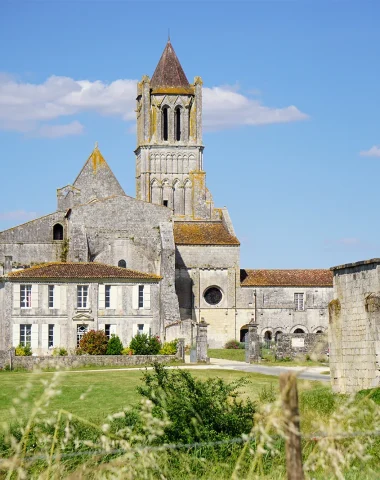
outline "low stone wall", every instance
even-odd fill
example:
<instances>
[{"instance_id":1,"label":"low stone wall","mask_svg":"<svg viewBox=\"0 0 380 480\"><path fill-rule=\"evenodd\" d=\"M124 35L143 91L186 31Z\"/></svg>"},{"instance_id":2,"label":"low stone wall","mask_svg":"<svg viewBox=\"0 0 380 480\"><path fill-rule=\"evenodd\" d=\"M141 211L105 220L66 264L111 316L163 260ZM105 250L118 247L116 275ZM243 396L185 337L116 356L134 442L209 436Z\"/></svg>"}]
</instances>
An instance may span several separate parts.
<instances>
[{"instance_id":1,"label":"low stone wall","mask_svg":"<svg viewBox=\"0 0 380 480\"><path fill-rule=\"evenodd\" d=\"M12 368L23 368L28 370L53 368L74 368L92 365L97 366L123 366L148 365L155 362L164 363L174 361L180 359L175 355L122 355L92 355L70 356L60 356L56 357L50 356L32 356L26 357L12 355ZM0 352L0 368L4 368L9 365L10 359L9 352L6 352L7 355L3 357Z\"/></svg>"},{"instance_id":2,"label":"low stone wall","mask_svg":"<svg viewBox=\"0 0 380 480\"><path fill-rule=\"evenodd\" d=\"M299 333L287 334L283 333L278 336L276 347L276 358L280 359L287 358L303 357L309 355L315 357L315 359L325 357L327 360L326 352L328 348L328 340L325 334L317 333L311 333L307 334Z\"/></svg>"}]
</instances>

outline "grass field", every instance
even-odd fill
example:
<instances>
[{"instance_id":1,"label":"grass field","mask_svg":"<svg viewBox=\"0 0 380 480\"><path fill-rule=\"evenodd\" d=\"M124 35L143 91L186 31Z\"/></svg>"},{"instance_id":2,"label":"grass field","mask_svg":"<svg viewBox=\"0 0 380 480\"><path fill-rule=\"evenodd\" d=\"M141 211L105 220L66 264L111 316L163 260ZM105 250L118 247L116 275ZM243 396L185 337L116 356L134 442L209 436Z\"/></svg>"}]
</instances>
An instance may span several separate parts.
<instances>
[{"instance_id":1,"label":"grass field","mask_svg":"<svg viewBox=\"0 0 380 480\"><path fill-rule=\"evenodd\" d=\"M208 349L208 356L211 358L216 358L229 360L240 361L245 362L245 349ZM271 358L266 358L264 357L262 361L262 365L275 366L328 366L327 363L318 362L309 360L307 361L276 361Z\"/></svg>"},{"instance_id":2,"label":"grass field","mask_svg":"<svg viewBox=\"0 0 380 480\"><path fill-rule=\"evenodd\" d=\"M52 411L60 409L65 409L87 419L91 419L96 423L101 423L110 414L120 411L124 407L135 404L140 400L136 388L141 382L143 371L107 371L107 370L91 372L85 370L80 372L62 372L59 383L61 394L52 399L49 408ZM41 382L51 380L53 373L0 372L0 422L9 420L9 409L13 406L12 399L18 397L25 388L27 383L32 384L29 397L32 402L42 394L44 387ZM254 398L261 389L272 384L277 388L278 380L273 377L257 374L232 371L198 370L191 370L197 378L206 379L212 376L217 376L229 382L245 377L251 382L244 387L242 395ZM27 412L19 411L17 417L26 416ZM80 399L82 395L86 395L84 399Z\"/></svg>"}]
</instances>

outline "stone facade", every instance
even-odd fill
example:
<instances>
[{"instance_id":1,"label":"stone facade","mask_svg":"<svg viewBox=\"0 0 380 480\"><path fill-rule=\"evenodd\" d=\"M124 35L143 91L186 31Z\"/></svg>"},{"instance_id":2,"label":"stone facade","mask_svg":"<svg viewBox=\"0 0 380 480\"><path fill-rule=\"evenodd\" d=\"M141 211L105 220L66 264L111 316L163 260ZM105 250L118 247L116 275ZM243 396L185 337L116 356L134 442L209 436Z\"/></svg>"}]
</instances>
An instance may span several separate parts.
<instances>
[{"instance_id":1,"label":"stone facade","mask_svg":"<svg viewBox=\"0 0 380 480\"><path fill-rule=\"evenodd\" d=\"M380 259L374 259L331 268L334 274L334 298L329 305L329 335L331 380L333 391L343 393L350 393L369 388L379 387L380 383Z\"/></svg>"},{"instance_id":2,"label":"stone facade","mask_svg":"<svg viewBox=\"0 0 380 480\"><path fill-rule=\"evenodd\" d=\"M279 333L326 331L327 323L327 304L331 299L332 275L327 279L324 271L252 271L240 270L240 244L226 208L215 208L210 192L207 188L202 133L202 80L197 76L190 85L169 40L152 78L144 76L137 87L136 199L126 195L107 163L96 146L73 183L57 190L57 212L0 233L0 256L5 276L0 285L0 333L4 343L9 344L13 324L21 323L8 299L13 294L6 276L10 271L46 262L95 262L127 268L163 277L154 292L156 313L152 318L152 332L158 332L163 339L184 338L187 345L195 340L197 326L203 317L208 324L208 342L210 347L220 348L230 339L242 340L252 319L257 324L259 337L274 341ZM130 338L138 316L136 312L127 312L130 316L129 330L122 333L125 339ZM269 280L256 279L252 272L266 272Z\"/></svg>"}]
</instances>

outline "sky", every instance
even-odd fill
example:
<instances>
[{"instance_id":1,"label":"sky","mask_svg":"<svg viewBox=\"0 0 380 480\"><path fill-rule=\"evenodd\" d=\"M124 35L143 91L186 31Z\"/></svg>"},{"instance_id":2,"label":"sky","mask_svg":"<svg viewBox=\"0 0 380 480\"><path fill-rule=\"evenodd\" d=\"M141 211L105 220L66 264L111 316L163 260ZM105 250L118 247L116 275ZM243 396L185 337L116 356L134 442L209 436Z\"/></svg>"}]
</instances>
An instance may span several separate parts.
<instances>
[{"instance_id":1,"label":"sky","mask_svg":"<svg viewBox=\"0 0 380 480\"><path fill-rule=\"evenodd\" d=\"M135 108L136 82L145 74L152 75L167 41L169 28L172 44L189 80L201 75L203 81L204 167L207 173L207 184L217 207L227 206L241 245L241 268L324 268L380 256L380 225L378 221L380 158L380 27L380 2L361 0L198 1L186 2L89 0L13 1L1 0L0 5L0 142L1 152L0 231L56 210L56 189L72 183L97 142L102 153L127 194L135 197Z\"/></svg>"}]
</instances>

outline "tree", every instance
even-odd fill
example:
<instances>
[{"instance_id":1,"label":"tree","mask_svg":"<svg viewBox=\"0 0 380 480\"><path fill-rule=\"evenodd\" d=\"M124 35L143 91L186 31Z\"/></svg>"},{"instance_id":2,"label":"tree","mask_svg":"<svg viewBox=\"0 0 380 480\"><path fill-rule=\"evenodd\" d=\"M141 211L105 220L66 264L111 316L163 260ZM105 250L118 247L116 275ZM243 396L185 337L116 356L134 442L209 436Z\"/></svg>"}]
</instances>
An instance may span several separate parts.
<instances>
[{"instance_id":1,"label":"tree","mask_svg":"<svg viewBox=\"0 0 380 480\"><path fill-rule=\"evenodd\" d=\"M154 336L149 336L145 334L138 334L132 339L129 347L133 350L135 355L157 355L161 348L161 343L158 337Z\"/></svg>"},{"instance_id":2,"label":"tree","mask_svg":"<svg viewBox=\"0 0 380 480\"><path fill-rule=\"evenodd\" d=\"M121 355L124 347L119 337L114 334L112 334L110 339L108 343L106 354L109 355Z\"/></svg>"},{"instance_id":3,"label":"tree","mask_svg":"<svg viewBox=\"0 0 380 480\"><path fill-rule=\"evenodd\" d=\"M98 331L90 330L83 335L80 341L79 345L79 349L83 352L92 355L103 355L107 352L108 339L103 330Z\"/></svg>"}]
</instances>

